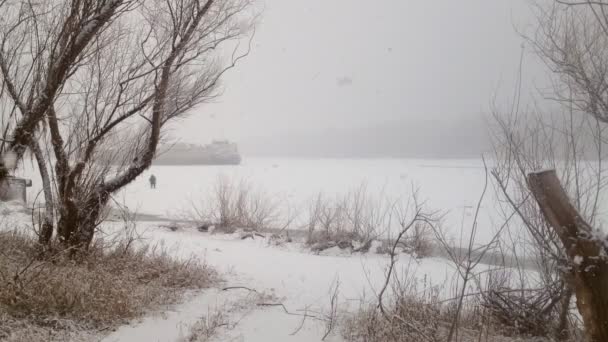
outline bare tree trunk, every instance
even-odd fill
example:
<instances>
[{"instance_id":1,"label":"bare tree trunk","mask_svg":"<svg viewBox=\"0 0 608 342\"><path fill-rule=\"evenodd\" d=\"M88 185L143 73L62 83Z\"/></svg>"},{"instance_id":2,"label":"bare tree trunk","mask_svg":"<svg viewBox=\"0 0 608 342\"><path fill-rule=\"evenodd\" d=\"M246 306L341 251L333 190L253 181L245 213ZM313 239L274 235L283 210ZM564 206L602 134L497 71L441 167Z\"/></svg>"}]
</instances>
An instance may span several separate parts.
<instances>
[{"instance_id":1,"label":"bare tree trunk","mask_svg":"<svg viewBox=\"0 0 608 342\"><path fill-rule=\"evenodd\" d=\"M44 156L37 141L33 139L30 143L30 147L36 159L42 181L44 197L45 197L45 212L39 235L39 243L44 246L48 245L50 242L53 234L54 224L54 202L51 184L50 175L46 165Z\"/></svg>"},{"instance_id":2,"label":"bare tree trunk","mask_svg":"<svg viewBox=\"0 0 608 342\"><path fill-rule=\"evenodd\" d=\"M608 341L608 270L607 249L604 242L582 218L572 205L554 170L528 174L528 185L540 207L547 222L557 233L567 253L572 269L571 285L576 295L578 309L584 321L586 339L590 342L601 342Z\"/></svg>"},{"instance_id":3,"label":"bare tree trunk","mask_svg":"<svg viewBox=\"0 0 608 342\"><path fill-rule=\"evenodd\" d=\"M59 240L65 247L69 247L72 237L75 233L77 229L78 225L78 217L79 215L77 206L70 202L67 203L60 203L59 216L57 231L57 233Z\"/></svg>"},{"instance_id":4,"label":"bare tree trunk","mask_svg":"<svg viewBox=\"0 0 608 342\"><path fill-rule=\"evenodd\" d=\"M110 198L110 193L101 191L94 191L87 199L78 201L78 204L70 200L61 204L59 221L57 231L59 239L65 248L70 248L72 256L79 252L86 252L90 246L94 236L95 231L99 223ZM78 193L78 188L73 191Z\"/></svg>"},{"instance_id":5,"label":"bare tree trunk","mask_svg":"<svg viewBox=\"0 0 608 342\"><path fill-rule=\"evenodd\" d=\"M77 228L77 233L72 236L71 244L76 250L85 251L89 248L94 236L94 234L104 210L106 207L110 198L110 193L102 191L98 192L94 192L93 194L86 202L79 218L79 224Z\"/></svg>"}]
</instances>

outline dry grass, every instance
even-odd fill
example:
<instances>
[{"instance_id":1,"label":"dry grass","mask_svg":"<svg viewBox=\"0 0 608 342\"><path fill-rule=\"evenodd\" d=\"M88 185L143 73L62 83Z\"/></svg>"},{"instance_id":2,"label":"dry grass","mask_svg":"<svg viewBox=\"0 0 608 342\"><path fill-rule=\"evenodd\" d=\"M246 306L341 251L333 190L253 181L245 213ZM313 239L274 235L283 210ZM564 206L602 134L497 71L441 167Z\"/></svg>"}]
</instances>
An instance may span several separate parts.
<instances>
[{"instance_id":1,"label":"dry grass","mask_svg":"<svg viewBox=\"0 0 608 342\"><path fill-rule=\"evenodd\" d=\"M24 332L15 331L22 323L28 329L69 330L73 328L93 330L104 329L123 323L161 305L175 303L186 290L208 287L215 281L217 275L205 265L193 260L178 261L169 257L165 251L148 247L135 248L131 243L119 243L111 247L95 244L89 253L76 262L61 253L40 259L35 241L31 238L18 232L0 232L0 304L0 314L14 321L9 325L8 320L0 320L0 340L14 338Z\"/></svg>"},{"instance_id":2,"label":"dry grass","mask_svg":"<svg viewBox=\"0 0 608 342\"><path fill-rule=\"evenodd\" d=\"M450 331L454 332L451 341L467 342L510 341L530 341L545 342L558 340L552 334L554 323L534 316L539 314L538 301L530 301L529 305L523 305L519 302L517 307L513 307L513 314L528 318L525 322L516 320L506 322L497 315L497 307L488 301L488 295L506 291L503 287L493 287L487 290L472 287L470 292L465 293L466 299L461 304L458 297L447 299L440 299L440 293L445 293L445 288L428 285L426 276L421 284L412 271L407 267L400 275L387 275L389 290L385 296L371 301L362 300L359 309L344 317L341 323L341 334L347 342L374 342L378 341L393 342L425 341L430 342L449 341ZM579 335L561 341L580 341ZM519 324L521 329L514 329ZM509 291L503 294L508 297Z\"/></svg>"},{"instance_id":3,"label":"dry grass","mask_svg":"<svg viewBox=\"0 0 608 342\"><path fill-rule=\"evenodd\" d=\"M200 319L191 329L190 334L187 340L189 342L207 342L211 340L217 333L218 329L224 326L227 326L227 319L222 311L217 311L205 316Z\"/></svg>"},{"instance_id":4,"label":"dry grass","mask_svg":"<svg viewBox=\"0 0 608 342\"><path fill-rule=\"evenodd\" d=\"M450 328L456 316L457 299L445 300L438 300L438 289L427 291L417 291L414 284L406 280L404 283L395 283L384 314L376 302L363 302L358 310L344 317L341 322L341 334L347 342L408 342L421 341L432 342L447 341ZM532 305L532 300L524 306L520 299L512 309L512 314L528 318L524 320L505 321L503 316L498 316L494 304L487 302L488 291L485 295L481 293L468 298L459 315L459 321L453 341L468 342L515 342L539 342L560 341L569 342L582 341L580 330L571 331L571 336L559 339L551 333L557 321L553 316L553 320L533 316L539 314L539 308ZM503 295L510 296L509 291ZM500 306L501 311L505 307Z\"/></svg>"},{"instance_id":5,"label":"dry grass","mask_svg":"<svg viewBox=\"0 0 608 342\"><path fill-rule=\"evenodd\" d=\"M399 298L387 311L388 317L384 316L374 303L363 305L357 313L346 318L342 328L342 333L347 341L358 342L384 341L389 342L418 341L441 341L441 331L439 323L440 307L435 301L430 301L408 296Z\"/></svg>"},{"instance_id":6,"label":"dry grass","mask_svg":"<svg viewBox=\"0 0 608 342\"><path fill-rule=\"evenodd\" d=\"M30 320L18 319L3 313L0 316L0 340L8 342L56 341L62 341L60 342L71 341L77 342L86 341L96 341L100 339L99 333L95 331L87 331L86 327L79 325L72 321L62 320L53 320L46 322L46 325L36 324Z\"/></svg>"},{"instance_id":7,"label":"dry grass","mask_svg":"<svg viewBox=\"0 0 608 342\"><path fill-rule=\"evenodd\" d=\"M341 334L347 342L416 342L420 341L433 342L447 341L447 337L454 312L454 305L441 303L417 297L400 297L390 308L388 312L390 319L384 316L375 304L364 305L355 313L346 317L343 321L341 327ZM458 336L457 341L464 342L498 342L518 342L548 342L554 340L548 337L540 337L521 335L509 335L505 336L500 334L502 329L493 322L484 320L483 312L471 307L461 313L462 323L457 332ZM578 341L571 338L571 342Z\"/></svg>"}]
</instances>

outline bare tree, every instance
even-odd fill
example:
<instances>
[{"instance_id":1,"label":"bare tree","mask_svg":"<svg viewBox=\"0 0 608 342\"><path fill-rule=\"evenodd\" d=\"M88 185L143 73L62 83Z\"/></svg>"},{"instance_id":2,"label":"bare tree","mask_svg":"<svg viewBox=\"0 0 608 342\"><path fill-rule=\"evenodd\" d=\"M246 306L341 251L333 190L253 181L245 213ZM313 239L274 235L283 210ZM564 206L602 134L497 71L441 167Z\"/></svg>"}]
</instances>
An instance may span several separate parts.
<instances>
[{"instance_id":1,"label":"bare tree","mask_svg":"<svg viewBox=\"0 0 608 342\"><path fill-rule=\"evenodd\" d=\"M13 154L17 160L22 157L26 144L31 144L39 124L49 128L38 134L43 142L52 146L56 184L59 239L69 246L88 247L111 195L134 180L151 165L164 130L171 122L185 116L194 107L217 96L220 78L250 51L250 43L243 48L239 43L251 30L255 17L250 0L83 1L35 4L24 2L8 7L15 24L4 33L6 47L0 53L0 65L6 90L3 100L15 104L17 114L10 113L6 131L11 138L3 146L7 155ZM20 40L33 40L27 44L15 44ZM34 56L21 58L26 51ZM33 70L24 75L23 68Z\"/></svg>"},{"instance_id":2,"label":"bare tree","mask_svg":"<svg viewBox=\"0 0 608 342\"><path fill-rule=\"evenodd\" d=\"M590 227L599 225L598 216L600 199L606 182L604 168L604 123L608 122L608 88L606 83L608 55L608 3L601 1L555 1L552 5L537 5L537 30L533 35L526 37L553 75L553 90L542 95L558 105L550 117L536 107L521 110L519 92L513 100L513 107L508 114L495 115L498 126L496 143L498 164L493 174L499 192L510 211L515 212L533 248L532 255L536 257L545 287L562 289L555 294L562 297L557 335L562 339L567 337L566 321L570 307L570 296L576 294L578 308L584 321L588 341L602 341L607 338L608 322L603 311L606 307L604 295L605 260L600 256L604 243L590 237L593 231ZM587 256L595 260L594 269L590 271L580 265L588 266ZM535 173L547 169L554 170L550 172Z\"/></svg>"},{"instance_id":3,"label":"bare tree","mask_svg":"<svg viewBox=\"0 0 608 342\"><path fill-rule=\"evenodd\" d=\"M606 76L608 72L608 2L603 1L586 1L556 0L552 6L540 5L536 6L537 18L537 29L534 35L527 37L538 55L547 65L555 77L552 98L560 103L590 115L604 123L608 122L608 86Z\"/></svg>"},{"instance_id":4,"label":"bare tree","mask_svg":"<svg viewBox=\"0 0 608 342\"><path fill-rule=\"evenodd\" d=\"M3 21L0 27L0 68L4 90L2 100L11 104L5 108L15 107L9 113L15 120L14 124L4 127L4 139L0 149L5 158L9 155L11 159L20 160L28 147L38 125L68 79L72 77L97 47L90 44L94 38L107 29L110 23L132 10L138 1L133 0L87 0L54 2L40 1L14 1L2 0L0 4L0 9L3 13ZM0 179L6 177L15 163L8 165L3 162L0 166Z\"/></svg>"},{"instance_id":5,"label":"bare tree","mask_svg":"<svg viewBox=\"0 0 608 342\"><path fill-rule=\"evenodd\" d=\"M597 222L601 193L606 183L606 174L603 162L602 140L604 135L602 127L596 124L596 119L575 112L567 111L549 116L532 109L525 109L506 114L495 112L496 129L494 133L496 162L492 174L500 202L500 209L507 224L501 237L501 244L515 246L508 251L518 266L532 260L539 272L539 282L532 288L543 288L552 295L545 298L546 302L536 306L546 308L541 311L545 314L561 318L554 328L556 337L567 338L570 315L570 302L572 295L572 285L568 282L573 261L569 259L556 231L545 219L530 189L527 177L529 173L537 170L554 169L558 172L570 197L574 199L577 209L590 222ZM528 295L525 291L521 291L522 300Z\"/></svg>"},{"instance_id":6,"label":"bare tree","mask_svg":"<svg viewBox=\"0 0 608 342\"><path fill-rule=\"evenodd\" d=\"M219 78L249 52L239 53L239 46L234 47L229 65L223 65L216 61L215 50L223 44L242 37L250 23L242 23L237 16L249 7L249 1L241 0L207 1L189 0L145 2L136 13L138 25L145 23L135 36L128 33L122 41L114 38L123 31L121 26L116 26L117 33L106 38L112 40L107 55L98 54L99 62L92 64L87 77L94 79L98 85L86 90L81 103L95 103L81 115L68 114L77 120L71 126L87 135L75 131L69 135L71 140L63 143L57 124L57 115L54 109L47 113L56 156L62 169L57 171L61 196L66 202L66 215L61 214L60 228L63 240L73 244L87 246L90 242L101 211L112 194L131 182L151 165L164 127L173 120L181 117L195 106L215 96ZM114 177L105 179L110 170L94 163L96 149L119 158L120 162ZM132 129L133 125L139 129L130 144L117 148L115 135L122 129ZM72 166L68 166L67 144L78 161ZM96 102L100 92L107 97L100 107ZM80 203L73 203L74 192L80 192ZM121 65L120 60L126 57L129 63ZM128 51L129 55L123 57L121 49ZM101 36L99 44L106 44ZM116 66L107 69L108 64ZM137 47L129 50L129 45Z\"/></svg>"}]
</instances>

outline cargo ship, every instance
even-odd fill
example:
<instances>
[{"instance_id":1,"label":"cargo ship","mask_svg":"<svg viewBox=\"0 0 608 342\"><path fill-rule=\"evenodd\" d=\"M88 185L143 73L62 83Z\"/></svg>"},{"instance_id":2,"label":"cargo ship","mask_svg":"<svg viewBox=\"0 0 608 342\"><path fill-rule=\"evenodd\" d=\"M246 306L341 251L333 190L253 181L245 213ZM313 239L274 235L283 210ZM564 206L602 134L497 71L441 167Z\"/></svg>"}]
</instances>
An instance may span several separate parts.
<instances>
[{"instance_id":1,"label":"cargo ship","mask_svg":"<svg viewBox=\"0 0 608 342\"><path fill-rule=\"evenodd\" d=\"M156 157L153 163L156 165L238 165L242 162L236 143L224 140L215 140L211 144L203 145L186 144L180 143L169 146L160 147Z\"/></svg>"}]
</instances>

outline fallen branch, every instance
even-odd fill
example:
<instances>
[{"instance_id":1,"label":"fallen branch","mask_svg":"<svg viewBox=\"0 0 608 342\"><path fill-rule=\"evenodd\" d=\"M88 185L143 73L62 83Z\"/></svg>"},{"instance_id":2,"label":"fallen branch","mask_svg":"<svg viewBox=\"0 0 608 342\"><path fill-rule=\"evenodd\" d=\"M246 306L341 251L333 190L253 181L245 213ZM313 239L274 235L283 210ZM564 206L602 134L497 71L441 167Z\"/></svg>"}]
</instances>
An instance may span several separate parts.
<instances>
[{"instance_id":1,"label":"fallen branch","mask_svg":"<svg viewBox=\"0 0 608 342\"><path fill-rule=\"evenodd\" d=\"M308 310L306 309L304 310L305 314L302 317L302 319L300 324L296 330L294 330L291 334L290 332L290 336L293 336L297 334L303 327L305 323L306 319L308 316L307 314Z\"/></svg>"},{"instance_id":2,"label":"fallen branch","mask_svg":"<svg viewBox=\"0 0 608 342\"><path fill-rule=\"evenodd\" d=\"M303 317L314 319L320 321L327 321L327 319L325 318L320 317L312 315L308 315L307 313L302 314L290 312L285 306L284 304L280 303L258 303L257 306L268 307L281 307L286 314L294 316Z\"/></svg>"},{"instance_id":3,"label":"fallen branch","mask_svg":"<svg viewBox=\"0 0 608 342\"><path fill-rule=\"evenodd\" d=\"M257 290L248 288L249 287L241 286L232 286L228 287L222 288L222 291L235 290L240 289L247 290L251 292L260 293Z\"/></svg>"}]
</instances>

